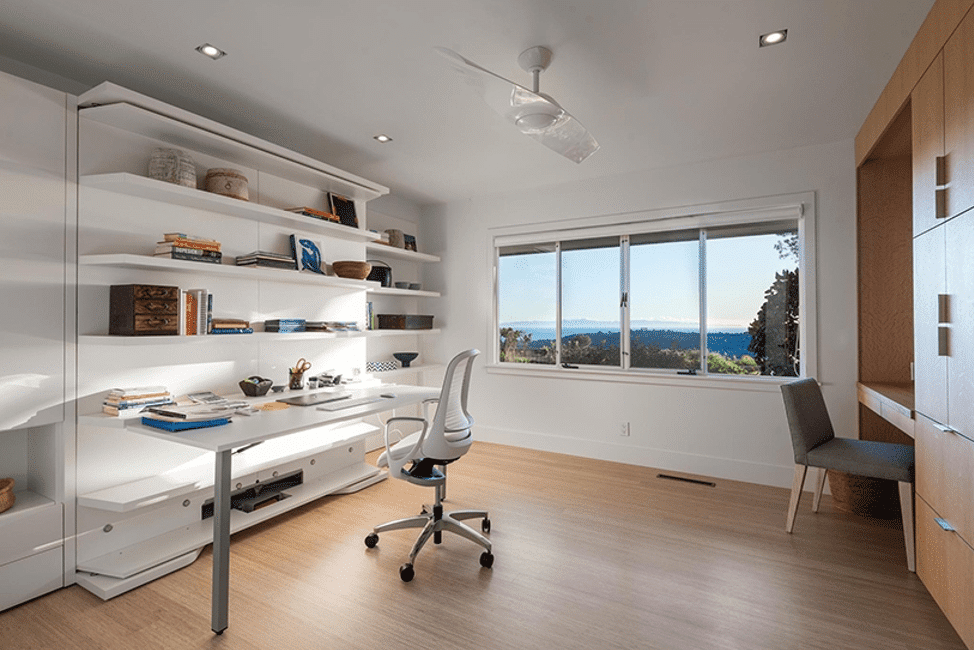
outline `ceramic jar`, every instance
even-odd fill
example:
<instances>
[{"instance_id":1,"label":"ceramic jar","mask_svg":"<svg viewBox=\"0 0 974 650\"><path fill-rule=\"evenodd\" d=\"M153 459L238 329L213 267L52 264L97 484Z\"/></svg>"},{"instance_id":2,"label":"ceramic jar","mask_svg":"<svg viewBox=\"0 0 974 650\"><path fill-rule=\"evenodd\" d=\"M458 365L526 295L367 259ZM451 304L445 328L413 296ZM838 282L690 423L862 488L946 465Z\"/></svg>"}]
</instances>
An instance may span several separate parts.
<instances>
[{"instance_id":1,"label":"ceramic jar","mask_svg":"<svg viewBox=\"0 0 974 650\"><path fill-rule=\"evenodd\" d=\"M163 148L156 148L151 155L148 168L148 174L150 178L197 189L197 181L195 164L191 157L179 149Z\"/></svg>"}]
</instances>

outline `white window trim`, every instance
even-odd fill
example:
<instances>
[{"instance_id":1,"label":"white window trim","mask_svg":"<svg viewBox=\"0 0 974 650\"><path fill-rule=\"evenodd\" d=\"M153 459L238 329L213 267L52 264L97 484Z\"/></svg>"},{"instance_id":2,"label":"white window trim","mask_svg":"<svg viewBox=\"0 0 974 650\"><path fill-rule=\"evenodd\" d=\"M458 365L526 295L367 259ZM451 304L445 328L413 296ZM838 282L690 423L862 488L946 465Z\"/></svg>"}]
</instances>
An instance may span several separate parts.
<instances>
[{"instance_id":1,"label":"white window trim","mask_svg":"<svg viewBox=\"0 0 974 650\"><path fill-rule=\"evenodd\" d=\"M494 228L488 230L488 259L492 296L489 359L485 369L491 373L552 378L703 387L739 390L777 390L780 384L793 381L794 377L742 376L710 374L700 376L684 375L648 369L584 367L570 370L555 366L499 362L499 288L498 284L499 248L512 245L606 236L619 236L641 232L713 227L742 221L743 216L750 223L797 218L800 247L799 264L801 317L799 331L801 350L800 377L817 377L818 348L816 290L816 199L814 191L692 206L670 208ZM557 301L556 336L560 334L560 301Z\"/></svg>"}]
</instances>

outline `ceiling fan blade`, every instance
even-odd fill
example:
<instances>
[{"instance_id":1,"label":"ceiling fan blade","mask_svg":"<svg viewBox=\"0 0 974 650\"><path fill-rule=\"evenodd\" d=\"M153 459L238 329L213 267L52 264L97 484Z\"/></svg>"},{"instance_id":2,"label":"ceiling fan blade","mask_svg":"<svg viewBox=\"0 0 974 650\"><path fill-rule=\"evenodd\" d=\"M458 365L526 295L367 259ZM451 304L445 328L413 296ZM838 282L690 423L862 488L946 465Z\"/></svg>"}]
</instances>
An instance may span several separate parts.
<instances>
[{"instance_id":1,"label":"ceiling fan blade","mask_svg":"<svg viewBox=\"0 0 974 650\"><path fill-rule=\"evenodd\" d=\"M435 47L436 51L448 59L455 70L462 74L469 84L477 88L484 100L492 109L517 127L520 131L575 162L579 163L597 150L600 146L582 125L550 98L502 77L473 62L454 51L444 47ZM540 116L540 121L531 120L532 116Z\"/></svg>"}]
</instances>

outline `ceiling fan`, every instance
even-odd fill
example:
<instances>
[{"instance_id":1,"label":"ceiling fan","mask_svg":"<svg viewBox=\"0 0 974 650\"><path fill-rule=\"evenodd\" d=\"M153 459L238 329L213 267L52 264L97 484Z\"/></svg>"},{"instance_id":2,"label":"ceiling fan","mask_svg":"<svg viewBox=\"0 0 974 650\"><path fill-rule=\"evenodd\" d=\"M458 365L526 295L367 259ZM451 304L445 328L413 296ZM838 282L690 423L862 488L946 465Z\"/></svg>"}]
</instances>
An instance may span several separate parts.
<instances>
[{"instance_id":1,"label":"ceiling fan","mask_svg":"<svg viewBox=\"0 0 974 650\"><path fill-rule=\"evenodd\" d=\"M529 89L489 71L452 50L442 47L434 48L441 54L473 85L478 87L486 103L496 112L516 126L520 131L578 164L599 149L599 145L585 127L548 95L539 91L540 73L550 65L552 54L546 47L537 46L524 51L518 57L519 66L533 75L533 89Z\"/></svg>"}]
</instances>

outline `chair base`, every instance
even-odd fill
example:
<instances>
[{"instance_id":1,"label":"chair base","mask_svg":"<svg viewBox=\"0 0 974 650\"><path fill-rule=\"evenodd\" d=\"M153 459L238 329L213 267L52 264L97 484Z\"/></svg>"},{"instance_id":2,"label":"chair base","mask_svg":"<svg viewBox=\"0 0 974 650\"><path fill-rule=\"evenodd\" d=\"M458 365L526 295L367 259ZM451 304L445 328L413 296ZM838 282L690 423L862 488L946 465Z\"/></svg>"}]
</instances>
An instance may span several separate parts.
<instances>
[{"instance_id":1,"label":"chair base","mask_svg":"<svg viewBox=\"0 0 974 650\"><path fill-rule=\"evenodd\" d=\"M420 535L414 544L410 553L408 562L412 564L419 552L430 538L434 536L434 543L440 543L442 531L452 532L468 539L480 545L490 554L492 548L490 540L461 521L478 518L485 520L485 526L489 531L489 516L487 511L479 510L463 510L444 513L441 506L435 506L431 508L424 506L423 511L420 515L396 520L375 526L372 533L376 535L383 532L413 528L422 528Z\"/></svg>"}]
</instances>

